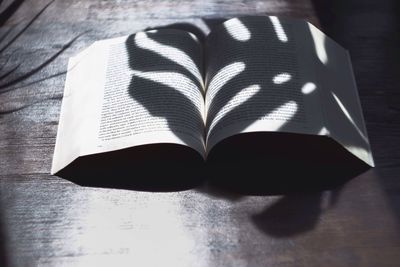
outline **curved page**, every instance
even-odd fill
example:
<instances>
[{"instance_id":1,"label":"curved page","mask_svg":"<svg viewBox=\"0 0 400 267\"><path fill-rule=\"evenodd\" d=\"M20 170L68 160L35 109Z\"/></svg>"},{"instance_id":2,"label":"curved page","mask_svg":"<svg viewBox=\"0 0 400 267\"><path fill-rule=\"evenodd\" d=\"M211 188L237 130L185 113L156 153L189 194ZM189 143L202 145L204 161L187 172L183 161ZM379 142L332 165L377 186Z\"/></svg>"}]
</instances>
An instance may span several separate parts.
<instances>
[{"instance_id":1,"label":"curved page","mask_svg":"<svg viewBox=\"0 0 400 267\"><path fill-rule=\"evenodd\" d=\"M163 143L173 143L192 147L203 155L205 150L203 141L204 123L204 111L203 88L201 75L202 57L202 47L196 38L189 33L175 30L161 30L157 31L141 32L130 36L97 42L76 57L70 60L53 162L52 173L56 173L80 156L111 151L144 144Z\"/></svg>"},{"instance_id":2,"label":"curved page","mask_svg":"<svg viewBox=\"0 0 400 267\"><path fill-rule=\"evenodd\" d=\"M349 59L347 52L306 21L279 18L274 16L252 16L231 19L225 22L208 36L206 43L206 111L206 135L207 153L221 140L236 134L252 132L282 132L330 136L357 157L371 166L374 164L367 136Z\"/></svg>"}]
</instances>

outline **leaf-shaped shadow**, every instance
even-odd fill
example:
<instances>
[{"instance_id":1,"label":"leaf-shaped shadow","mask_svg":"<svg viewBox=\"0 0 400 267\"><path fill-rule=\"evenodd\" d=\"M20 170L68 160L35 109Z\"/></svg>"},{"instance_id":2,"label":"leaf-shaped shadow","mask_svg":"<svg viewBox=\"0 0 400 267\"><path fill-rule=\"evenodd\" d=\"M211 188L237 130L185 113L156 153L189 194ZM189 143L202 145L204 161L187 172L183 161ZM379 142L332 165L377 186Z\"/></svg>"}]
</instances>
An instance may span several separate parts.
<instances>
[{"instance_id":1,"label":"leaf-shaped shadow","mask_svg":"<svg viewBox=\"0 0 400 267\"><path fill-rule=\"evenodd\" d=\"M218 88L210 104L207 117L206 134L211 128L210 137L220 129L241 122L240 127L235 129L235 134L240 132L258 120L268 118L276 113L287 113L275 131L286 132L306 121L304 98L308 101L319 101L315 88L304 89L304 85L314 85L318 90L321 86L314 76L299 75L299 67L297 60L295 39L292 35L289 23L280 22L277 18L255 17L238 18L233 30L223 25L206 38L205 63L206 87L211 90L213 79L222 73ZM328 155L326 151L334 151L337 145L334 141L315 137L268 133L255 135L251 134L235 136L240 142L234 142L229 138L221 142L211 153L208 158L207 175L233 185L244 176L250 177L256 182L252 189L266 188L266 182L280 182L277 188L271 187L272 192L282 191L282 182L291 184L290 191L302 183L309 185L315 183L317 188L323 181L330 186L340 183L365 169L365 165L355 167L357 160L343 149L336 149L337 151ZM126 44L129 56L129 64L134 74L129 89L130 95L148 110L152 116L165 118L171 131L183 141L189 143L187 135L182 126L192 125L188 128L201 129L201 116L195 103L180 88L179 80L173 75L185 77L200 88L201 82L185 60L166 51L176 50L188 57L201 72L202 47L187 34L179 38L165 30L142 33L147 39L148 48L145 41L141 44L137 35L130 36ZM337 103L327 103L337 109L336 113L343 117L343 128L353 128L352 133L359 134L354 126ZM248 98L234 100L248 88L256 88ZM318 134L321 130L321 125L310 124L308 129L309 133ZM303 45L313 48L311 33L307 31ZM225 106L229 106L231 102L235 102L232 108L219 117L217 123L212 124ZM319 68L329 68L329 64L319 67L317 53L313 53L311 61ZM302 182L292 183L299 171L304 172ZM238 189L248 188L250 179L246 179L245 184L239 183ZM345 166L338 168L330 164L343 160ZM170 72L171 81L164 80L166 72ZM362 146L366 144L354 144L350 133L349 143ZM234 66L228 72L223 73L227 67ZM229 181L231 177L236 177L235 182ZM328 57L332 56L329 49L327 49ZM268 162L272 164L265 167ZM309 152L304 156L305 151Z\"/></svg>"},{"instance_id":2,"label":"leaf-shaped shadow","mask_svg":"<svg viewBox=\"0 0 400 267\"><path fill-rule=\"evenodd\" d=\"M192 137L196 139L202 138L203 127L204 128L202 115L199 109L199 102L203 101L202 92L202 83L201 79L202 71L202 49L200 43L195 40L188 34L183 32L177 35L177 30L165 30L160 33L156 31L133 35L128 38L126 45L129 57L129 65L133 73L133 77L129 86L129 93L134 99L147 109L152 116L165 118L169 124L164 130L170 130L182 141L189 144L194 141L187 135L193 135L193 133L200 133L202 134ZM191 87L192 93L198 94L197 103L196 100L187 95L188 87ZM179 57L174 61L173 56ZM159 128L156 130L163 130Z\"/></svg>"},{"instance_id":3,"label":"leaf-shaped shadow","mask_svg":"<svg viewBox=\"0 0 400 267\"><path fill-rule=\"evenodd\" d=\"M258 86L259 90L249 97L245 102L237 103L235 107L223 116L211 131L211 138L218 128L222 128L238 122L240 119L244 124L236 131L239 132L261 118L267 116L275 110L289 103L293 103L295 107L294 112L286 117L282 122L281 130L288 124L292 122L303 121L304 109L301 92L301 84L305 82L305 78L300 76L296 59L294 38L290 35L290 31L285 29L285 41L280 40L272 23L267 17L246 17L237 19L237 25L230 26L222 25L216 29L209 37L206 44L207 72L209 86L225 67L237 63L243 63L243 70L223 83L218 89L211 101L207 120L209 129L211 123L223 107L244 89L253 86ZM308 96L313 98L313 93ZM290 25L283 25L282 32L284 27ZM246 36L241 38L241 34Z\"/></svg>"},{"instance_id":4,"label":"leaf-shaped shadow","mask_svg":"<svg viewBox=\"0 0 400 267\"><path fill-rule=\"evenodd\" d=\"M291 24L274 17L244 17L213 30L207 41L206 58L206 73L208 90L215 90L209 92L210 100L207 127L210 132L210 139L222 129L235 125L234 132L239 133L259 120L269 120L279 134L272 132L250 133L233 136L222 141L210 152L208 159L208 165L213 168L211 181L234 190L259 194L264 192L273 193L280 193L296 191L325 189L341 183L367 169L365 165L331 139L316 136L285 134L302 125L307 125L307 132L317 135L326 125L307 123L307 108L305 102L328 106L336 121L342 121L338 128L347 134L342 140L346 144L366 148L367 144L360 136L357 129L331 97L326 100L320 98L320 90L325 89L315 75L307 76L307 72L301 73L299 68L307 67L298 62L297 46L301 45L313 51L308 60L323 73L340 66L336 65L322 64L318 58L310 31L306 31L301 44L296 44ZM227 66L236 66L236 73L230 77L223 73ZM326 47L327 57L335 57L334 50ZM220 79L217 91L213 88L213 80ZM240 96L246 90L247 97ZM223 108L226 112L221 116ZM247 90L254 88L258 90Z\"/></svg>"}]
</instances>

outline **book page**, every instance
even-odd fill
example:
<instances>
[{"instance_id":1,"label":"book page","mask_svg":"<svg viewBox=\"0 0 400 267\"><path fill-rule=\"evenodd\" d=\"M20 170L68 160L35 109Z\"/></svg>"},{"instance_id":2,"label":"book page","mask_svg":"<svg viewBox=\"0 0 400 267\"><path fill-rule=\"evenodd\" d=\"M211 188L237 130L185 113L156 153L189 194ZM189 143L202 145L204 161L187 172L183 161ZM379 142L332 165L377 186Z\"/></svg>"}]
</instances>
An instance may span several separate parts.
<instances>
[{"instance_id":1,"label":"book page","mask_svg":"<svg viewBox=\"0 0 400 267\"><path fill-rule=\"evenodd\" d=\"M310 68L304 67L303 54L299 52L299 41L296 35L296 24L289 20L281 20L276 17L254 16L250 17L236 18L227 21L220 27L211 32L206 42L206 63L207 69L206 78L207 90L206 94L207 126L207 152L217 143L224 138L240 133L263 131L276 131L302 133L315 133L316 129L322 124L322 117L320 109L320 104L315 94L304 92L313 90L314 73L310 71Z\"/></svg>"},{"instance_id":2,"label":"book page","mask_svg":"<svg viewBox=\"0 0 400 267\"><path fill-rule=\"evenodd\" d=\"M326 135L331 137L351 153L372 167L374 166L374 162L368 137L354 76L349 53L343 48L310 23L307 23L308 30L311 34L313 42L313 67L317 77L316 82L320 86L319 94L322 110L324 117L324 130Z\"/></svg>"},{"instance_id":3,"label":"book page","mask_svg":"<svg viewBox=\"0 0 400 267\"><path fill-rule=\"evenodd\" d=\"M310 24L304 21L280 18L273 16L252 16L231 19L225 22L218 28L213 30L206 41L206 116L207 153L221 140L240 133L259 132L282 132L330 136L359 158L371 165L369 149L365 129L359 125L364 125L349 61L344 49L330 43L330 49L325 49L325 43L317 44ZM330 92L340 92L348 104L353 115L349 115L358 126L359 131L354 132L355 127L342 127L341 123L347 125L345 113ZM357 132L362 132L364 142L357 137ZM357 148L350 151L350 142ZM332 65L323 64L329 59ZM318 39L323 34L318 31ZM340 141L346 139L346 144Z\"/></svg>"},{"instance_id":4,"label":"book page","mask_svg":"<svg viewBox=\"0 0 400 267\"><path fill-rule=\"evenodd\" d=\"M190 146L203 155L205 150L203 138L204 130L204 106L202 74L202 46L195 36L187 32L175 30L155 30L146 32L141 32L134 35L97 42L85 51L86 56L79 55L70 60L70 66L75 65L68 72L52 170L53 174L80 156L117 150L140 145L159 143L172 143Z\"/></svg>"}]
</instances>

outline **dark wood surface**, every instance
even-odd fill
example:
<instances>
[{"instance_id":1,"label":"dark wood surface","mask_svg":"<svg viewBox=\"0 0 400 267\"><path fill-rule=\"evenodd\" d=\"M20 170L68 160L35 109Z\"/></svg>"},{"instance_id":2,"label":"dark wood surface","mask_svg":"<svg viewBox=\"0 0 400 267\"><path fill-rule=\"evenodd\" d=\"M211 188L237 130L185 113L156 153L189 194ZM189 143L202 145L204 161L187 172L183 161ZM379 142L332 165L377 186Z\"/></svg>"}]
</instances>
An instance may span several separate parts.
<instances>
[{"instance_id":1,"label":"dark wood surface","mask_svg":"<svg viewBox=\"0 0 400 267\"><path fill-rule=\"evenodd\" d=\"M398 1L306 1L222 1L134 1L56 0L43 10L49 0L13 1L0 1L0 195L0 266L99 266L328 266L400 266L400 49L400 15ZM241 14L271 14L308 19L350 51L368 131L377 167L351 180L339 188L320 192L277 195L254 196L213 189L205 185L188 190L173 192L148 192L80 186L49 174L60 110L68 58L97 40L129 34L146 28L179 23L191 24L206 32L212 21Z\"/></svg>"}]
</instances>

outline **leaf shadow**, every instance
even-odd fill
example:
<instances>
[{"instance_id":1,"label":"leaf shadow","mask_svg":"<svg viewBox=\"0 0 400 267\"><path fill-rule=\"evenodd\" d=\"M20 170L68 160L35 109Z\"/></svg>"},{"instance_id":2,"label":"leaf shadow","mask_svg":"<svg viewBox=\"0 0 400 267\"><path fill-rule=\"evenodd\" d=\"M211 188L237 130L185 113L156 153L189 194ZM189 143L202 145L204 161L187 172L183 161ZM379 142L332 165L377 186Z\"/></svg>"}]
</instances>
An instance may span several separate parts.
<instances>
[{"instance_id":1,"label":"leaf shadow","mask_svg":"<svg viewBox=\"0 0 400 267\"><path fill-rule=\"evenodd\" d=\"M247 133L227 138L215 147L208 156L204 170L206 187L202 186L198 187L199 192L212 195L216 194L234 200L246 195L284 195L280 201L251 218L259 229L270 236L281 237L296 235L314 228L321 214L321 195L325 190L338 192L345 182L368 169L367 164L362 164L334 141L323 136L298 135L286 133ZM238 61L244 61L246 69L243 73L230 80L220 88L215 97L215 101L222 103L210 108L209 117L211 121L215 118L220 108L243 89L256 82L264 88L247 101L236 107L221 119L218 123L222 129L258 104L257 112L252 114L253 119L242 125L235 131L239 132L278 107L292 100L292 94L278 96L273 105L259 106L259 99L267 99L272 90L282 90L280 85L272 83L274 75L287 71L287 66L295 64L285 52L292 47L290 42L283 44L277 40L265 40L274 51L274 55L261 52L243 56L240 52L243 44L234 40L228 32L221 29L213 35L205 37L188 25L174 24L172 28L190 29L195 34L200 35L199 40L206 43L206 61L200 66L206 66L203 70L206 77L212 77L225 66ZM131 58L130 65L132 69L146 71L162 70L160 66L169 69L173 68L184 75L191 76L173 63L167 62L156 53L137 47L133 50L132 35L126 45ZM149 90L160 85L149 80L134 78L130 85L130 95L141 103L152 115L165 117L169 121L174 118L175 111L168 112L163 106L155 104L153 100L141 101L136 92L143 90L143 94ZM190 100L170 87L162 86L160 95L173 95L177 102L173 106L191 106ZM307 77L302 77L297 73L292 73L292 79L284 86L300 88L302 84L312 81L318 86L318 82ZM170 45L183 51L188 50L185 45L180 46L172 40L155 33L151 39L164 45ZM285 132L294 124L301 119L303 106L299 105L297 114L282 126L279 130ZM252 51L260 51L260 38L248 40L247 48ZM260 37L252 23L258 22L242 20L253 36ZM180 138L186 138L170 124L170 129ZM259 72L260 68L266 70L262 76L251 75ZM212 43L215 36L219 43L219 49ZM308 98L317 98L316 93L307 95ZM320 131L319 127L310 130L316 134ZM272 30L272 26L262 28L263 31ZM278 61L286 57L285 65ZM276 33L271 31L268 35L273 37ZM146 60L138 60L138 54ZM308 43L309 47L313 47L314 43ZM285 217L287 212L291 212L289 217ZM274 73L268 72L268 69L273 69ZM237 51L238 58L232 51ZM162 29L170 29L165 25ZM315 54L314 62L318 62ZM313 40L309 35L307 40ZM330 154L324 153L331 150ZM331 66L320 66L326 68Z\"/></svg>"},{"instance_id":2,"label":"leaf shadow","mask_svg":"<svg viewBox=\"0 0 400 267\"><path fill-rule=\"evenodd\" d=\"M334 141L324 136L318 136L284 133L299 121L304 107L299 104L297 113L279 129L283 133L250 133L232 136L222 141L211 151L205 164L196 152L185 147L168 144L149 145L101 154L80 157L58 175L83 185L141 190L159 192L166 192L196 188L199 192L210 195L215 195L234 201L242 196L255 195L285 195L281 200L261 213L251 217L255 225L266 234L278 237L295 235L314 228L321 214L321 195L323 191L340 190L341 186L347 181L368 169L367 165L362 163ZM207 77L213 77L221 68L237 61L243 61L247 67L245 72L224 84L214 98L221 103L210 110L210 119L215 118L219 108L228 102L244 88L256 82L260 84L262 89L245 102L235 107L220 120L220 127L224 127L257 104L259 100L268 98L267 90L277 90L283 88L273 82L276 73L288 72L284 64L280 64L280 56L287 56L285 63L295 63L286 52L294 44L282 44L276 40L268 40L271 47L278 51L274 54L264 54L259 45L260 40L249 40L248 48L259 53L244 55L240 53L229 55L229 50L239 51L241 48L228 32L220 29L217 36L205 37L202 31L194 26L180 23L153 28L145 35L151 45L156 43L160 49L165 47L177 50L189 56L201 73ZM152 116L164 118L170 131L186 144L194 141L181 126L190 124L196 130L202 118L194 102L167 81L161 82L154 78L154 74L173 70L177 74L185 77L200 88L199 82L191 71L178 61L170 58L159 50L140 45L135 38L137 34L127 37L126 46L129 67L133 73L127 90L130 96L144 107ZM279 95L273 105L261 106L251 115L253 119L243 123L236 131L240 132L254 122L292 99L289 95ZM201 49L195 40L184 34L179 39L172 36L181 29L190 30L202 44L208 42L206 60L203 62ZM312 81L318 85L318 81L290 72L292 79L284 85L288 88L295 87L298 91L303 83ZM304 211L292 213L288 220L292 222L297 220L302 223L282 229L275 227L276 223L285 219L283 215L288 211L297 209ZM211 38L220 38L226 40L220 48L210 47ZM253 29L253 20L242 22L249 29ZM261 68L266 70L263 76L252 75ZM270 24L268 29L273 37L276 34ZM317 127L310 130L317 135L321 128ZM344 128L351 127L348 123L343 116ZM305 97L316 98L316 94L312 93ZM275 72L268 71L272 65ZM314 43L308 43L309 47L314 47ZM205 24L213 26L213 21ZM315 54L313 61L318 61ZM252 35L260 36L252 31ZM304 39L312 40L310 36Z\"/></svg>"}]
</instances>

